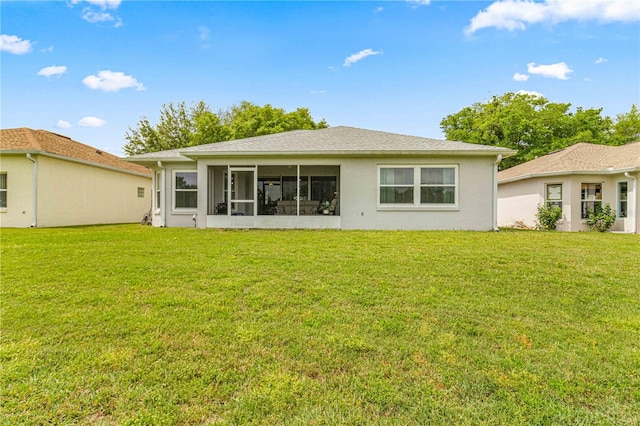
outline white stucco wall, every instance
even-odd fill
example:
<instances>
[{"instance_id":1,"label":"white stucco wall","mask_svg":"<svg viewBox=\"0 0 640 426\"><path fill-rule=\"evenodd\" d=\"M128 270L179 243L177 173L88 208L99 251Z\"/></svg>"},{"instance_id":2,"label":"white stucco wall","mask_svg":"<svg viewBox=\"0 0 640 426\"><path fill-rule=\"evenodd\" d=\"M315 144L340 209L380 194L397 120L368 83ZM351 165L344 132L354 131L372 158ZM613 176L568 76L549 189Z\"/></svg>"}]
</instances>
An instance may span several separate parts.
<instances>
[{"instance_id":1,"label":"white stucco wall","mask_svg":"<svg viewBox=\"0 0 640 426\"><path fill-rule=\"evenodd\" d=\"M581 183L602 183L602 198L603 206L609 204L613 210L618 210L618 182L628 182L628 218L617 218L611 230L621 232L638 232L638 227L633 222L640 223L636 210L640 199L637 188L634 193L634 182L620 173L614 174L590 174L560 175L532 178L500 184L498 190L498 225L504 227L513 227L518 220L529 226L535 226L536 220L537 206L545 201L545 190L547 184L562 184L563 198L563 216L558 225L558 230L567 231L589 231L588 227L581 217Z\"/></svg>"},{"instance_id":2,"label":"white stucco wall","mask_svg":"<svg viewBox=\"0 0 640 426\"><path fill-rule=\"evenodd\" d=\"M0 156L0 172L7 173L7 209L0 209L0 227L28 227L32 225L34 209L33 208L33 163L27 158L25 154L17 155L6 155L4 154Z\"/></svg>"},{"instance_id":3,"label":"white stucco wall","mask_svg":"<svg viewBox=\"0 0 640 426\"><path fill-rule=\"evenodd\" d=\"M195 162L188 165L181 163L163 163L163 205L165 227L191 227L195 225L204 228L223 219L207 215L207 166L253 166L298 165L302 166L321 165L340 166L339 191L339 216L329 218L261 216L255 217L255 225L267 227L337 227L343 229L473 230L485 231L493 229L493 209L494 197L493 178L495 157L435 157L407 158L395 157L391 158L288 158L284 160L276 158L268 159L212 159L200 160L197 165L199 194L197 211L176 211L173 207L173 170L197 169ZM378 165L392 166L397 165L457 165L459 173L459 202L457 208L392 210L378 207ZM154 226L160 226L163 216L158 211L154 218ZM193 223L193 214L197 214L197 224Z\"/></svg>"},{"instance_id":4,"label":"white stucco wall","mask_svg":"<svg viewBox=\"0 0 640 426\"><path fill-rule=\"evenodd\" d=\"M396 229L419 230L491 230L493 226L493 171L495 158L460 157L454 158L434 157L422 158L387 158L365 159L347 159L342 162L341 211L342 229L376 229L391 230ZM459 201L457 209L444 209L388 210L377 206L378 191L377 180L378 166L397 165L438 165L438 164L459 166Z\"/></svg>"}]
</instances>

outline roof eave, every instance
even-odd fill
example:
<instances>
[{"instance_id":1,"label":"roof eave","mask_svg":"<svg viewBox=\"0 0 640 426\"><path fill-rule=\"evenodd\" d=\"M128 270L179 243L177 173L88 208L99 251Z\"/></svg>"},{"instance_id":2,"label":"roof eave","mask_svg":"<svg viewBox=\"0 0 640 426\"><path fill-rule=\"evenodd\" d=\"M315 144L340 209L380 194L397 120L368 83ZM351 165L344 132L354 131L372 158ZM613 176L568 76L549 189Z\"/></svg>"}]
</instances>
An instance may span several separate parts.
<instances>
[{"instance_id":1,"label":"roof eave","mask_svg":"<svg viewBox=\"0 0 640 426\"><path fill-rule=\"evenodd\" d=\"M504 158L515 154L517 151L504 149L506 150L476 150L472 151L456 150L364 150L357 151L351 150L342 150L328 151L324 150L310 151L229 151L225 152L215 151L185 152L181 152L181 155L195 160L205 157L303 157L316 157L320 156L325 157L377 157L400 156L470 156L474 157L481 156L492 156L502 155Z\"/></svg>"},{"instance_id":2,"label":"roof eave","mask_svg":"<svg viewBox=\"0 0 640 426\"><path fill-rule=\"evenodd\" d=\"M606 175L623 174L626 172L640 172L640 167L632 167L630 168L624 168L608 170L582 170L578 171L574 170L570 171L559 171L540 173L534 173L503 179L498 178L498 184L508 183L523 180L534 178L547 177L566 175Z\"/></svg>"}]
</instances>

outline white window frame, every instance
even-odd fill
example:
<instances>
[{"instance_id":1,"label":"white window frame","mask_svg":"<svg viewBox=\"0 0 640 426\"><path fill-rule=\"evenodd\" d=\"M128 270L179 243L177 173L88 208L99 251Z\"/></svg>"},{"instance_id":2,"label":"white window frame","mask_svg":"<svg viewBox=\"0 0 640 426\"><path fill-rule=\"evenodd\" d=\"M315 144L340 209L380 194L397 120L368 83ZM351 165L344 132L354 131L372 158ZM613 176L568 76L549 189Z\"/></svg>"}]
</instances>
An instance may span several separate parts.
<instances>
[{"instance_id":1,"label":"white window frame","mask_svg":"<svg viewBox=\"0 0 640 426\"><path fill-rule=\"evenodd\" d=\"M409 165L401 164L382 164L377 166L377 183L376 187L377 195L377 210L459 210L459 194L460 190L459 171L459 164L413 164ZM446 187L454 186L454 203L421 203L421 187L441 186ZM380 189L385 186L394 187L404 186L413 188L413 203L382 203L380 199ZM427 168L450 169L454 169L454 184L437 184L429 185L421 183L421 170ZM413 169L413 184L395 185L381 185L381 169Z\"/></svg>"},{"instance_id":2,"label":"white window frame","mask_svg":"<svg viewBox=\"0 0 640 426\"><path fill-rule=\"evenodd\" d=\"M176 207L176 190L176 175L179 173L192 173L196 175L196 183L198 171L194 169L186 170L172 170L172 206L174 212L187 213L192 213L197 212L197 205L194 207ZM178 191L186 192L198 192L198 188L194 189L181 189Z\"/></svg>"},{"instance_id":3,"label":"white window frame","mask_svg":"<svg viewBox=\"0 0 640 426\"><path fill-rule=\"evenodd\" d=\"M154 209L156 212L160 212L161 208L162 192L162 171L156 171L155 174L155 189L154 194L155 192L154 205Z\"/></svg>"},{"instance_id":4,"label":"white window frame","mask_svg":"<svg viewBox=\"0 0 640 426\"><path fill-rule=\"evenodd\" d=\"M595 209L595 203L600 203L601 208L605 207L603 202L604 198L604 182L581 182L580 187L581 185L581 193L580 202L581 200L580 210L581 220L585 222L588 218L582 216L583 208L583 204L586 202L594 202L594 211ZM583 198L582 191L582 185L600 185L600 198L587 199Z\"/></svg>"},{"instance_id":5,"label":"white window frame","mask_svg":"<svg viewBox=\"0 0 640 426\"><path fill-rule=\"evenodd\" d=\"M628 218L628 203L629 185L629 181L619 181L616 186L617 198L617 218ZM626 185L626 198L622 201L621 194L621 190L622 184ZM624 215L622 214L623 212L621 205L624 200L625 204Z\"/></svg>"},{"instance_id":6,"label":"white window frame","mask_svg":"<svg viewBox=\"0 0 640 426\"><path fill-rule=\"evenodd\" d=\"M562 183L549 183L545 184L545 206L550 204L553 205L558 205L562 210L563 208L563 187ZM553 187L555 186L559 186L560 188L560 198L558 199L550 199L549 196L549 187Z\"/></svg>"},{"instance_id":7,"label":"white window frame","mask_svg":"<svg viewBox=\"0 0 640 426\"><path fill-rule=\"evenodd\" d=\"M2 207L0 207L0 211L4 212L5 210L6 212L9 203L8 202L8 173L4 172L0 172L0 175L4 176L5 187L4 188L0 188L0 192L2 192L5 194L6 206Z\"/></svg>"}]
</instances>

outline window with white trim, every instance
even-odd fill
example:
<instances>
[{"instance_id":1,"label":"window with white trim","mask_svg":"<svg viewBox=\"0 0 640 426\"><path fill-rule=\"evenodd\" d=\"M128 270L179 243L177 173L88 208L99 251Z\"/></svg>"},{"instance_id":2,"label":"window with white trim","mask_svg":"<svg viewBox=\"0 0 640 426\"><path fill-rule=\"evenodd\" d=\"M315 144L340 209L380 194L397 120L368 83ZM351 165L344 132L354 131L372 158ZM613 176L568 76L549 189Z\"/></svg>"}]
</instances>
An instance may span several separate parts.
<instances>
[{"instance_id":1,"label":"window with white trim","mask_svg":"<svg viewBox=\"0 0 640 426\"><path fill-rule=\"evenodd\" d=\"M197 172L193 171L174 171L174 209L197 209Z\"/></svg>"},{"instance_id":2,"label":"window with white trim","mask_svg":"<svg viewBox=\"0 0 640 426\"><path fill-rule=\"evenodd\" d=\"M158 171L155 174L155 206L156 210L160 210L161 206L161 173L162 172Z\"/></svg>"},{"instance_id":3,"label":"window with white trim","mask_svg":"<svg viewBox=\"0 0 640 426\"><path fill-rule=\"evenodd\" d=\"M548 205L560 207L562 210L562 184L546 184L546 190L545 205Z\"/></svg>"},{"instance_id":4,"label":"window with white trim","mask_svg":"<svg viewBox=\"0 0 640 426\"><path fill-rule=\"evenodd\" d=\"M581 183L581 219L587 219L590 213L598 213L602 208L602 183Z\"/></svg>"},{"instance_id":5,"label":"window with white trim","mask_svg":"<svg viewBox=\"0 0 640 426\"><path fill-rule=\"evenodd\" d=\"M379 166L379 189L378 194L380 207L422 207L426 208L433 207L456 207L458 198L458 165L423 165L421 166Z\"/></svg>"},{"instance_id":6,"label":"window with white trim","mask_svg":"<svg viewBox=\"0 0 640 426\"><path fill-rule=\"evenodd\" d=\"M627 201L628 188L628 184L625 180L624 182L618 182L618 217L623 218L627 217L628 208Z\"/></svg>"},{"instance_id":7,"label":"window with white trim","mask_svg":"<svg viewBox=\"0 0 640 426\"><path fill-rule=\"evenodd\" d=\"M7 208L7 173L0 173L0 208L5 209Z\"/></svg>"}]
</instances>

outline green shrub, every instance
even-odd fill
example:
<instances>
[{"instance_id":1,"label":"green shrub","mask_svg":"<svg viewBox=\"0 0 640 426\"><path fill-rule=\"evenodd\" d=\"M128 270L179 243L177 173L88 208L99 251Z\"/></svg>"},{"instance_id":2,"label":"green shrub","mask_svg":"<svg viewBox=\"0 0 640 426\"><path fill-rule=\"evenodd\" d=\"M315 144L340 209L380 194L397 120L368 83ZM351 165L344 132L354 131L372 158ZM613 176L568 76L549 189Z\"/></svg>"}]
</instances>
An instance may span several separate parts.
<instances>
[{"instance_id":1,"label":"green shrub","mask_svg":"<svg viewBox=\"0 0 640 426\"><path fill-rule=\"evenodd\" d=\"M539 204L537 208L537 212L536 216L538 223L539 227L546 230L555 230L558 222L562 217L562 208L548 203L545 204Z\"/></svg>"},{"instance_id":2,"label":"green shrub","mask_svg":"<svg viewBox=\"0 0 640 426\"><path fill-rule=\"evenodd\" d=\"M597 209L593 212L589 212L586 222L589 227L591 231L607 232L613 225L616 219L616 211L612 209L609 204L606 204L604 208Z\"/></svg>"}]
</instances>

